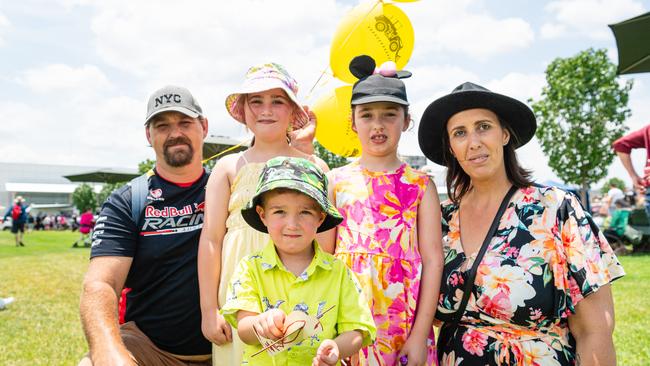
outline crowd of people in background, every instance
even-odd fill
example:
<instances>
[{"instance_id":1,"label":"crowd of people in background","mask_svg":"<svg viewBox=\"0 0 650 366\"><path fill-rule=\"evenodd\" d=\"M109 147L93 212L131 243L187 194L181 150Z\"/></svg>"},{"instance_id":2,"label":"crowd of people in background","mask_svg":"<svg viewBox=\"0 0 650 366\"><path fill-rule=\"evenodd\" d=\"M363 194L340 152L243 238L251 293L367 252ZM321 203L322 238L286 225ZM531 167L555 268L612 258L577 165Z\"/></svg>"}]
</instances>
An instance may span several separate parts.
<instances>
[{"instance_id":1,"label":"crowd of people in background","mask_svg":"<svg viewBox=\"0 0 650 366\"><path fill-rule=\"evenodd\" d=\"M81 225L81 214L59 212L61 213L49 213L41 212L35 215L29 212L27 214L27 220L25 226L25 231L42 230L69 230L76 231L80 229Z\"/></svg>"}]
</instances>

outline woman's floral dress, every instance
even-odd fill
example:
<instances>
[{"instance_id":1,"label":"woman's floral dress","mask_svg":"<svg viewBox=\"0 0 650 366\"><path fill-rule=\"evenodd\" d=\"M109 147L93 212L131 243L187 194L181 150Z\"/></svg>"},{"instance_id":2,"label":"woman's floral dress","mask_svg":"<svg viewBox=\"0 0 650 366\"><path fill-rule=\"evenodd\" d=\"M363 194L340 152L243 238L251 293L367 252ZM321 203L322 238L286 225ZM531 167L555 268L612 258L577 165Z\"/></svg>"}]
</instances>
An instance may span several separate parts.
<instances>
[{"instance_id":1,"label":"woman's floral dress","mask_svg":"<svg viewBox=\"0 0 650 366\"><path fill-rule=\"evenodd\" d=\"M345 219L337 228L336 251L335 255L355 272L370 303L371 312L377 327L377 338L373 345L363 348L360 357L360 365L399 365L397 357L409 334L414 323L420 287L422 264L417 238L417 211L423 195L430 181L427 175L403 163L397 170L374 172L363 168L357 161L344 167L333 170L330 175L335 204ZM436 364L434 331L427 339L428 365Z\"/></svg>"},{"instance_id":2,"label":"woman's floral dress","mask_svg":"<svg viewBox=\"0 0 650 366\"><path fill-rule=\"evenodd\" d=\"M575 342L568 327L568 317L573 314L577 303L601 287L624 275L624 271L606 240L588 214L584 212L576 197L556 188L534 186L517 190L500 220L499 225L479 266L472 292L465 313L452 335L448 326L444 326L439 335L438 352L441 365L531 365L562 366L575 364ZM445 263L438 306L438 313L453 313L462 298L464 282L474 258L467 258L463 252L460 235L458 207L448 200L442 204L443 226L443 245L445 252ZM465 230L471 229L471 223L463 223Z\"/></svg>"}]
</instances>

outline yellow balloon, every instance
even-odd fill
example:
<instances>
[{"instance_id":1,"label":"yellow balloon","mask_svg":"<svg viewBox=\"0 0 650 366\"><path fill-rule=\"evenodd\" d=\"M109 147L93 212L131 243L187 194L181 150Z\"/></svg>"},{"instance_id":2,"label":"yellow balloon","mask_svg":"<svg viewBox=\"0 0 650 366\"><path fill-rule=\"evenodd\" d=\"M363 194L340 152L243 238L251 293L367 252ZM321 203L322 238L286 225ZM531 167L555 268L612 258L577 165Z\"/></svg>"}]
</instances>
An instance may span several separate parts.
<instances>
[{"instance_id":1,"label":"yellow balloon","mask_svg":"<svg viewBox=\"0 0 650 366\"><path fill-rule=\"evenodd\" d=\"M333 153L347 157L358 157L361 153L361 146L356 133L352 130L351 121L351 108L350 104L352 92L352 85L347 85L331 90L325 95L318 99L312 108L317 117L316 138L320 144Z\"/></svg>"},{"instance_id":2,"label":"yellow balloon","mask_svg":"<svg viewBox=\"0 0 650 366\"><path fill-rule=\"evenodd\" d=\"M364 54L371 56L376 62L378 66L389 59L395 62L398 70L402 69L408 62L414 48L414 31L409 19L403 11L393 4L386 4L378 1L360 4L344 17L336 31L332 43L330 53L330 66L335 77L352 84L358 80L349 72L349 63L354 57Z\"/></svg>"}]
</instances>

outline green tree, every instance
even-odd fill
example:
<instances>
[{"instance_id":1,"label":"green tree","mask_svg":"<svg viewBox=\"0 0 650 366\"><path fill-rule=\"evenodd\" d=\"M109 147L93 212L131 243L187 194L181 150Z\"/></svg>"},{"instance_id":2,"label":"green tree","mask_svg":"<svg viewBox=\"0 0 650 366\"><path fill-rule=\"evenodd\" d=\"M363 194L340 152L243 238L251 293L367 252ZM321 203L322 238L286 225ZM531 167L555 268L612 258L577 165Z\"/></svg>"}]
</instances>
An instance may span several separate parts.
<instances>
[{"instance_id":1,"label":"green tree","mask_svg":"<svg viewBox=\"0 0 650 366\"><path fill-rule=\"evenodd\" d=\"M604 178L614 157L611 146L612 142L623 135L627 128L623 123L630 114L630 110L627 106L629 92L632 87L631 79L622 85L617 79L616 66L608 58L605 50L588 49L570 58L557 58L546 68L546 78L547 84L542 90L541 99L537 101L530 100L538 121L537 137L553 171L565 182L579 185L582 189L583 203L590 185Z\"/></svg>"},{"instance_id":2,"label":"green tree","mask_svg":"<svg viewBox=\"0 0 650 366\"><path fill-rule=\"evenodd\" d=\"M328 150L317 141L313 141L314 149L314 154L322 159L328 165L330 169L333 169L345 165L349 163L348 159L342 156L334 154Z\"/></svg>"},{"instance_id":3,"label":"green tree","mask_svg":"<svg viewBox=\"0 0 650 366\"><path fill-rule=\"evenodd\" d=\"M97 203L101 206L106 200L111 193L115 190L127 183L125 182L121 182L117 183L105 183L102 187L101 191L100 192L96 194L97 199Z\"/></svg>"},{"instance_id":4,"label":"green tree","mask_svg":"<svg viewBox=\"0 0 650 366\"><path fill-rule=\"evenodd\" d=\"M140 174L144 174L145 173L151 169L154 168L155 164L155 160L150 159L146 159L138 164L138 170Z\"/></svg>"},{"instance_id":5,"label":"green tree","mask_svg":"<svg viewBox=\"0 0 650 366\"><path fill-rule=\"evenodd\" d=\"M155 160L150 159L146 159L138 164L138 170L140 174L144 174L155 166ZM204 167L211 170L219 159L216 158L211 160L207 161L203 164ZM120 183L120 185L122 184L124 183Z\"/></svg>"},{"instance_id":6,"label":"green tree","mask_svg":"<svg viewBox=\"0 0 650 366\"><path fill-rule=\"evenodd\" d=\"M88 209L94 210L97 206L97 198L93 189L89 184L83 183L76 188L72 194L73 203L78 210L82 212Z\"/></svg>"},{"instance_id":7,"label":"green tree","mask_svg":"<svg viewBox=\"0 0 650 366\"><path fill-rule=\"evenodd\" d=\"M626 182L621 179L616 177L612 177L604 183L602 188L601 189L601 193L605 193L609 190L612 185L624 192L627 190L625 183Z\"/></svg>"}]
</instances>

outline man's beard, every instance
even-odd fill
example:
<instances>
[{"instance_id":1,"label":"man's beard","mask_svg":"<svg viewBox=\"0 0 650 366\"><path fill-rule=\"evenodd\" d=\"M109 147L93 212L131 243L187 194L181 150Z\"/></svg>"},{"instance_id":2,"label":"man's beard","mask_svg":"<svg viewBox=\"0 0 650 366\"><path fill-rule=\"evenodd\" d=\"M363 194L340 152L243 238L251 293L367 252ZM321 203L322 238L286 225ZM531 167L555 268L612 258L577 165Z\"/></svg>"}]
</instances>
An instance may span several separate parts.
<instances>
[{"instance_id":1,"label":"man's beard","mask_svg":"<svg viewBox=\"0 0 650 366\"><path fill-rule=\"evenodd\" d=\"M163 148L163 153L165 162L169 165L173 167L181 167L187 165L191 163L194 155L194 151L190 140L183 136L181 136L176 138L170 139L165 142ZM185 144L187 147L187 149L179 149L172 153L170 149L173 145Z\"/></svg>"}]
</instances>

